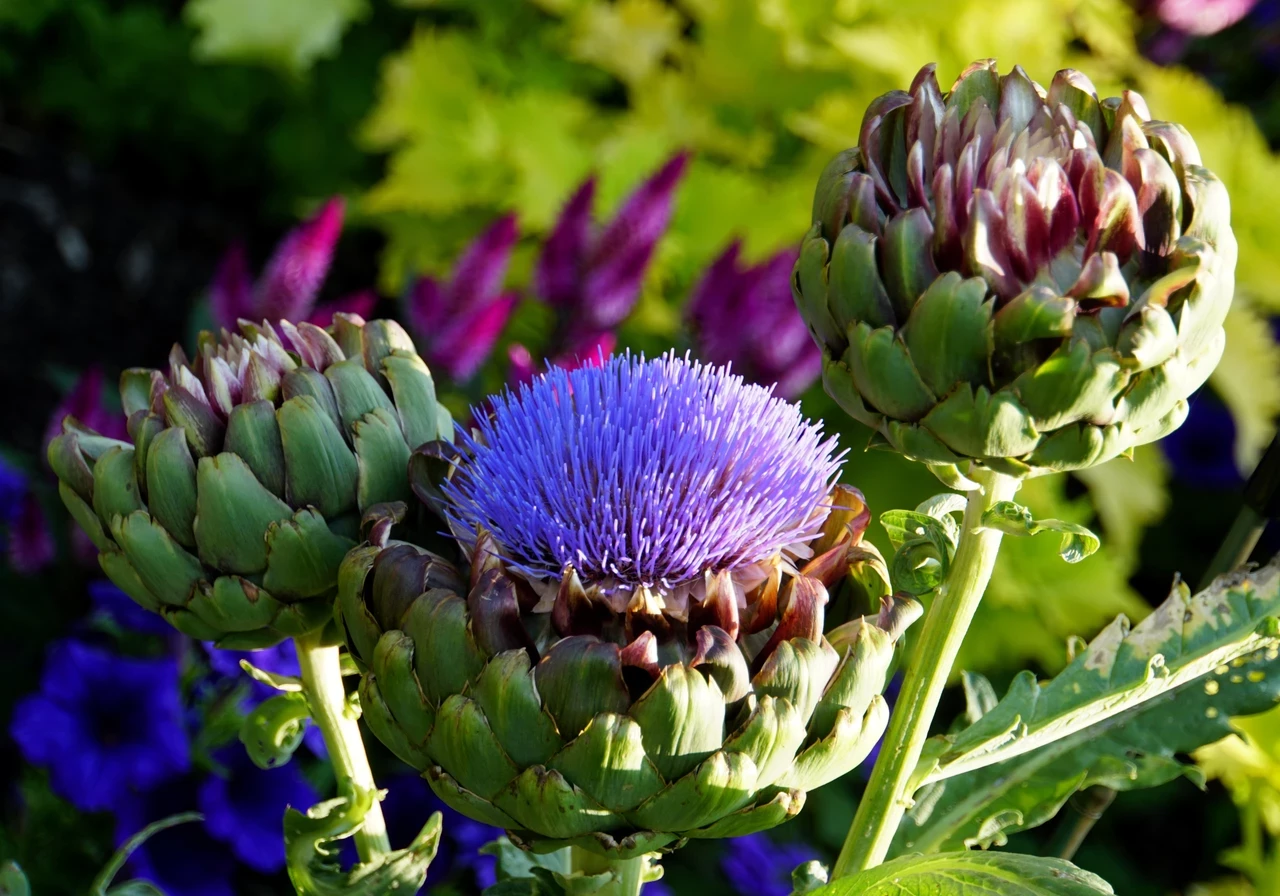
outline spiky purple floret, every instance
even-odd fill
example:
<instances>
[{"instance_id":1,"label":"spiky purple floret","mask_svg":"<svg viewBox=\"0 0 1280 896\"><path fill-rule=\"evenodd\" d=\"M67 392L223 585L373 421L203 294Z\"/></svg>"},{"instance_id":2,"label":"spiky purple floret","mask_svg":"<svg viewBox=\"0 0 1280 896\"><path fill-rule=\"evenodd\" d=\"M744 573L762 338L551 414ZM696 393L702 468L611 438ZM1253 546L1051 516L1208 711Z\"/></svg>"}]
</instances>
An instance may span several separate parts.
<instances>
[{"instance_id":1,"label":"spiky purple floret","mask_svg":"<svg viewBox=\"0 0 1280 896\"><path fill-rule=\"evenodd\" d=\"M770 389L746 383L726 368L708 366L670 354L651 361L627 353L596 366L567 371L557 367L518 390L493 398L491 416L481 415L477 434L460 438L471 457L446 487L453 522L467 532L483 526L496 538L508 563L534 577L558 578L565 564L572 564L585 582L614 582L619 586L664 589L700 579L706 570L730 570L765 560L784 548L812 538L825 515L827 495L842 466L835 439L824 437L820 425L804 420L798 407L773 396Z\"/></svg>"}]
</instances>

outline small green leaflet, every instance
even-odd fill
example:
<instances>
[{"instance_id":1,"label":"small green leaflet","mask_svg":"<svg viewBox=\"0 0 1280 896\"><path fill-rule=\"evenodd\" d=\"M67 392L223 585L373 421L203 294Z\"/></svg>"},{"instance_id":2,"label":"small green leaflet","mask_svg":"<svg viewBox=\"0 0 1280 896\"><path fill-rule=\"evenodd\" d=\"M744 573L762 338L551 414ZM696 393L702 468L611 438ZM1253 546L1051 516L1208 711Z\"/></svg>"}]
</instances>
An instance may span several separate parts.
<instances>
[{"instance_id":1,"label":"small green leaflet","mask_svg":"<svg viewBox=\"0 0 1280 896\"><path fill-rule=\"evenodd\" d=\"M395 891L414 893L423 885L430 863L435 857L442 829L442 814L434 812L409 847L380 856L376 862L358 864L348 871L338 864L338 840L353 836L358 831L377 794L346 781L340 788L345 795L319 803L303 813L292 808L285 810L284 833L289 878L299 896L378 896Z\"/></svg>"},{"instance_id":2,"label":"small green leaflet","mask_svg":"<svg viewBox=\"0 0 1280 896\"><path fill-rule=\"evenodd\" d=\"M892 510L881 513L880 520L895 550L891 563L891 580L897 588L915 595L927 594L939 586L947 574L961 529L952 515L965 509L965 496L945 493L933 497L920 504L914 511Z\"/></svg>"},{"instance_id":3,"label":"small green leaflet","mask_svg":"<svg viewBox=\"0 0 1280 896\"><path fill-rule=\"evenodd\" d=\"M1101 542L1092 531L1083 526L1055 519L1035 520L1029 509L1013 501L1003 501L997 503L983 515L982 526L998 530L1008 535L1019 536L1035 535L1047 531L1059 532L1062 536L1060 555L1069 563L1079 562L1098 550Z\"/></svg>"},{"instance_id":4,"label":"small green leaflet","mask_svg":"<svg viewBox=\"0 0 1280 896\"><path fill-rule=\"evenodd\" d=\"M932 896L1096 896L1115 892L1104 880L1063 860L1010 853L955 852L924 856L911 856L897 859L852 876L843 878L812 892L812 896L902 896L906 894L928 894Z\"/></svg>"}]
</instances>

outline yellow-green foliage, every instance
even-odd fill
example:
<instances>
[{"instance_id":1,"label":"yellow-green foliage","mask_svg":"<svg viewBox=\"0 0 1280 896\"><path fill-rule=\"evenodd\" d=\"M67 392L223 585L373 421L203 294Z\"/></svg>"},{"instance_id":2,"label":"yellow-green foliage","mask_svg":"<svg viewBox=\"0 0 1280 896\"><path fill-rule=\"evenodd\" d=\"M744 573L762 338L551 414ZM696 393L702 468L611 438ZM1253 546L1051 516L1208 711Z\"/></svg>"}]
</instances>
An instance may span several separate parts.
<instances>
[{"instance_id":1,"label":"yellow-green foliage","mask_svg":"<svg viewBox=\"0 0 1280 896\"><path fill-rule=\"evenodd\" d=\"M1280 355L1263 317L1280 311L1280 260L1267 248L1280 242L1280 166L1247 111L1229 106L1197 75L1151 65L1135 50L1133 10L1122 0L533 0L411 0L416 26L403 48L384 61L380 97L358 136L369 152L387 154L386 174L359 202L356 212L389 236L381 267L383 291L398 295L413 274L445 271L463 245L499 212L516 211L526 234L544 233L573 187L592 171L600 174L599 210L602 214L673 151L690 148L695 154L639 307L623 331L623 343L651 348L682 343L679 308L697 272L734 237L742 237L748 257L758 258L798 241L808 221L813 181L832 154L855 143L865 104L883 91L906 86L922 63L937 60L943 85L973 59L994 55L1004 69L1019 62L1042 84L1068 65L1086 71L1105 95L1129 86L1143 92L1155 116L1184 123L1231 191L1240 255L1238 302L1227 325L1230 348L1212 383L1238 420L1237 459L1247 469L1265 445L1280 407ZM1021 498L1039 516L1057 517L1100 526L1105 548L1078 567L1061 565L1049 540L1010 539L963 660L986 670L1013 670L1032 660L1052 669L1060 664L1067 635L1087 634L1119 611L1139 617L1143 605L1127 585L1143 530L1164 513L1166 473L1158 449L1080 475L1094 500L1067 501L1063 480L1029 483ZM912 505L939 488L926 474L895 457L857 454L865 436L814 389L805 402L854 449L848 477L866 489L876 510ZM533 342L546 317L528 304L513 322L511 334ZM534 242L527 239L512 268L515 281L526 280ZM214 18L202 23L204 46L231 32ZM242 0L198 0L197 10L230 9ZM353 0L326 0L330 9L359 9ZM491 370L482 383L495 387L502 375Z\"/></svg>"}]
</instances>

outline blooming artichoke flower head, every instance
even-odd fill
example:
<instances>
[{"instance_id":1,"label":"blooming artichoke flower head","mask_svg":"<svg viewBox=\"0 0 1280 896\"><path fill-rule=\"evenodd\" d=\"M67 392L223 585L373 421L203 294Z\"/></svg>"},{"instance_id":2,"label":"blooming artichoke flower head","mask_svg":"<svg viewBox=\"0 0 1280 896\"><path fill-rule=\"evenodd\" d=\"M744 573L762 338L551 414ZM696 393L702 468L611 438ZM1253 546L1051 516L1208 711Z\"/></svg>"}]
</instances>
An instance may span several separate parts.
<instances>
[{"instance_id":1,"label":"blooming artichoke flower head","mask_svg":"<svg viewBox=\"0 0 1280 896\"><path fill-rule=\"evenodd\" d=\"M1153 120L1136 92L1100 101L1090 81L1075 70L1059 71L1047 91L1018 68L1001 77L991 59L967 67L947 95L940 91L931 64L920 71L909 92L891 92L872 102L864 119L858 146L839 155L821 176L815 196L813 223L794 273L795 300L824 352L824 384L845 410L877 431L880 441L911 457L942 468L972 461L1017 477L1091 466L1169 433L1186 418L1186 397L1203 383L1222 355L1236 254L1225 188L1201 163L1193 139L1177 124Z\"/></svg>"},{"instance_id":2,"label":"blooming artichoke flower head","mask_svg":"<svg viewBox=\"0 0 1280 896\"><path fill-rule=\"evenodd\" d=\"M452 421L436 400L431 376L398 324L338 314L328 331L312 324L241 324L239 332L202 333L194 362L175 346L167 371L131 369L121 376L121 395L128 422L129 441L108 438L68 417L48 450L65 505L98 548L100 564L111 580L142 606L160 613L186 635L248 650L322 628L329 620L338 564L357 536L361 514L373 505L410 498L407 464L412 448L452 435Z\"/></svg>"},{"instance_id":3,"label":"blooming artichoke flower head","mask_svg":"<svg viewBox=\"0 0 1280 896\"><path fill-rule=\"evenodd\" d=\"M464 437L454 473L441 489L448 519L470 563L459 568L410 544L368 545L350 553L340 573L339 612L353 654L364 668L363 705L373 732L426 776L441 799L475 819L506 828L522 841L569 841L616 857L649 851L689 837L731 836L771 827L799 811L805 791L851 769L870 749L888 718L881 691L897 634L911 617L911 606L887 598L880 614L823 634L828 594L847 577L869 515L855 489L833 485L841 464L836 445L792 405L726 371L669 355L651 362L628 354L573 371L555 369L494 401L473 435Z\"/></svg>"}]
</instances>

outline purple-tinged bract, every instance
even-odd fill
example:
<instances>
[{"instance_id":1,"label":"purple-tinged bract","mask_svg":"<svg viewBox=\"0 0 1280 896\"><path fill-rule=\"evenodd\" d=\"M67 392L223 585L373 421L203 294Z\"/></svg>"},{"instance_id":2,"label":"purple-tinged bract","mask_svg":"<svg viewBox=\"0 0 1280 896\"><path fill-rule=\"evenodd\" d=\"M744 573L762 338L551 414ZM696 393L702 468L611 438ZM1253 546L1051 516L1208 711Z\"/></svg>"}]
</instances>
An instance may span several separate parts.
<instances>
[{"instance_id":1,"label":"purple-tinged bract","mask_svg":"<svg viewBox=\"0 0 1280 896\"><path fill-rule=\"evenodd\" d=\"M585 583L615 582L620 587L664 591L712 573L754 564L817 534L825 515L825 499L837 476L842 456L820 426L803 419L798 408L727 371L670 355L650 361L627 354L598 367L550 371L529 386L495 399L492 416L480 421L476 437L465 439L473 455L447 487L453 521L466 530L483 528L492 534L507 562L531 575L558 579L565 564L572 564Z\"/></svg>"}]
</instances>

